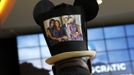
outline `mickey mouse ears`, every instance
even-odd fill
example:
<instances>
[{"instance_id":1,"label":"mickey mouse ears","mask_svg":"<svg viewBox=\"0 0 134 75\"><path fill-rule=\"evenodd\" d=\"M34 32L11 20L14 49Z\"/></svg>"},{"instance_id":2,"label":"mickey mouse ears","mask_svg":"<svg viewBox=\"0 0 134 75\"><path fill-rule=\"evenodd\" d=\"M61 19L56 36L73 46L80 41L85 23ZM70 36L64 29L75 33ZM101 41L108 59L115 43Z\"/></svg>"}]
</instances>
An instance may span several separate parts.
<instances>
[{"instance_id":1,"label":"mickey mouse ears","mask_svg":"<svg viewBox=\"0 0 134 75\"><path fill-rule=\"evenodd\" d=\"M74 2L74 6L79 6L85 11L83 11L85 16L83 17L85 17L85 21L89 21L96 17L96 16L98 12L99 8L98 4L96 0L75 0ZM38 2L35 7L33 12L33 16L35 20L38 25L42 25L43 24L42 21L43 23L43 18L40 18L44 15L43 14L49 11L54 7L55 7L53 3L48 0L42 0Z\"/></svg>"},{"instance_id":2,"label":"mickey mouse ears","mask_svg":"<svg viewBox=\"0 0 134 75\"><path fill-rule=\"evenodd\" d=\"M85 16L84 16L86 21L89 21L93 19L97 16L99 8L98 4L96 0L75 0L74 2L74 6L78 6L83 7L81 8L85 11L83 11Z\"/></svg>"},{"instance_id":3,"label":"mickey mouse ears","mask_svg":"<svg viewBox=\"0 0 134 75\"><path fill-rule=\"evenodd\" d=\"M33 12L33 17L36 22L38 25L42 25L42 20L44 19L40 18L43 16L41 15L47 12L52 8L54 7L53 3L48 0L42 0L38 2L35 6Z\"/></svg>"}]
</instances>

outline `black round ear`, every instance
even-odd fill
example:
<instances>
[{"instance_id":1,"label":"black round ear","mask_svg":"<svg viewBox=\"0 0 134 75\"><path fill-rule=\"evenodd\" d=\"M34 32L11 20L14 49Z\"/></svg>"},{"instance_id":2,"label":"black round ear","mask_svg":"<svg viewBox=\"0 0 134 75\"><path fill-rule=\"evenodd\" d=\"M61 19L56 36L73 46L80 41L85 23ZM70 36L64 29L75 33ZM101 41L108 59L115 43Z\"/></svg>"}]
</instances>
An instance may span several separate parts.
<instances>
[{"instance_id":1,"label":"black round ear","mask_svg":"<svg viewBox=\"0 0 134 75\"><path fill-rule=\"evenodd\" d=\"M50 9L54 7L54 4L48 0L42 0L38 2L35 6L33 12L33 17L35 21L38 25L41 25L42 24L42 20L41 20L44 13L48 12Z\"/></svg>"},{"instance_id":2,"label":"black round ear","mask_svg":"<svg viewBox=\"0 0 134 75\"><path fill-rule=\"evenodd\" d=\"M84 11L84 15L86 16L84 16L86 21L89 21L96 17L98 12L99 8L98 4L96 0L75 0L74 2L74 6L80 6Z\"/></svg>"}]
</instances>

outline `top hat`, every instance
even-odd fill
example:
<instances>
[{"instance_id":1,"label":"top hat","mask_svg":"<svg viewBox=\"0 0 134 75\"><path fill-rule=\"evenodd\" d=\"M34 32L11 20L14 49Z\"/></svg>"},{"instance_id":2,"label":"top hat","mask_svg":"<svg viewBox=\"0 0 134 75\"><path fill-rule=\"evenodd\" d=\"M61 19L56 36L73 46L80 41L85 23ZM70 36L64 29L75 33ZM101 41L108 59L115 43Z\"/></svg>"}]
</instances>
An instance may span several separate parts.
<instances>
[{"instance_id":1,"label":"top hat","mask_svg":"<svg viewBox=\"0 0 134 75\"><path fill-rule=\"evenodd\" d=\"M53 5L52 2L51 2L47 0L42 0L36 5L34 9L33 16L37 24L41 26L45 38L51 54L53 56L49 58L45 61L49 64L54 64L57 62L67 59L71 58L87 56L87 57L94 58L96 54L96 52L94 51L88 50L87 45L87 33L86 21L84 15L83 10L80 5L79 7L76 3L76 5L71 5L63 3L56 6ZM94 15L89 15L95 17L96 15L96 14ZM96 4L98 3L94 0L96 3ZM96 10L95 14L97 12ZM47 11L46 9L47 7Z\"/></svg>"}]
</instances>

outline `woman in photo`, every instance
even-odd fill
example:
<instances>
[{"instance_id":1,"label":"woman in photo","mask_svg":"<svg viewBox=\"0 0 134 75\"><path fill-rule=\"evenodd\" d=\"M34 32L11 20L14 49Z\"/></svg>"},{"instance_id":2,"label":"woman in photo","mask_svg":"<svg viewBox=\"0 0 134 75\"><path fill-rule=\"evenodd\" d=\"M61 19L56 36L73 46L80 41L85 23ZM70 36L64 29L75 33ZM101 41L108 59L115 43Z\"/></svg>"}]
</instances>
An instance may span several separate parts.
<instances>
[{"instance_id":1,"label":"woman in photo","mask_svg":"<svg viewBox=\"0 0 134 75\"><path fill-rule=\"evenodd\" d=\"M67 37L65 29L62 27L61 26L60 21L59 20L55 20L53 31L52 33L56 41L57 40L59 42L67 40Z\"/></svg>"},{"instance_id":2,"label":"woman in photo","mask_svg":"<svg viewBox=\"0 0 134 75\"><path fill-rule=\"evenodd\" d=\"M59 20L57 20L51 19L49 24L50 24L48 29L47 30L47 37L51 40L49 42L53 44L60 42L62 42L68 39L64 28L60 26L62 25L61 24Z\"/></svg>"},{"instance_id":3,"label":"woman in photo","mask_svg":"<svg viewBox=\"0 0 134 75\"><path fill-rule=\"evenodd\" d=\"M51 38L52 36L52 31L54 27L55 20L54 19L50 19L49 23L49 27L47 29L47 37Z\"/></svg>"}]
</instances>

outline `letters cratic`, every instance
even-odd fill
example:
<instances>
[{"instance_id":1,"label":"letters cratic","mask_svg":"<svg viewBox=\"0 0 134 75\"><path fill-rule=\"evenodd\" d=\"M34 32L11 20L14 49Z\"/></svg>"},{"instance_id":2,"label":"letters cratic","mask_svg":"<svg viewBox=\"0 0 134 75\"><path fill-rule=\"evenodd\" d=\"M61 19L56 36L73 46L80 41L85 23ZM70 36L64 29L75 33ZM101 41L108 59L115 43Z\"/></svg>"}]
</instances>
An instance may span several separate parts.
<instances>
[{"instance_id":1,"label":"letters cratic","mask_svg":"<svg viewBox=\"0 0 134 75\"><path fill-rule=\"evenodd\" d=\"M118 64L105 65L101 65L93 67L92 66L93 73L100 73L105 72L118 71L122 71L126 70L126 64L124 63L120 63Z\"/></svg>"}]
</instances>

